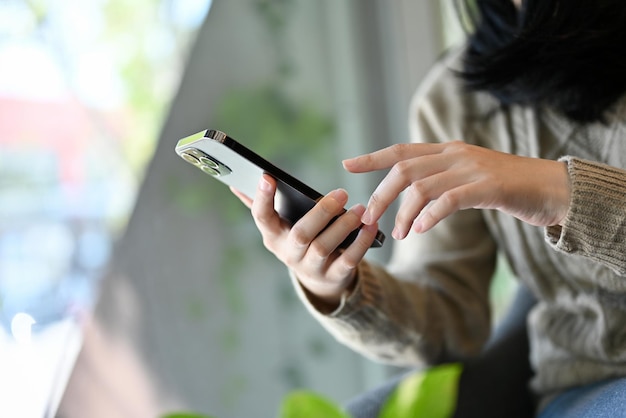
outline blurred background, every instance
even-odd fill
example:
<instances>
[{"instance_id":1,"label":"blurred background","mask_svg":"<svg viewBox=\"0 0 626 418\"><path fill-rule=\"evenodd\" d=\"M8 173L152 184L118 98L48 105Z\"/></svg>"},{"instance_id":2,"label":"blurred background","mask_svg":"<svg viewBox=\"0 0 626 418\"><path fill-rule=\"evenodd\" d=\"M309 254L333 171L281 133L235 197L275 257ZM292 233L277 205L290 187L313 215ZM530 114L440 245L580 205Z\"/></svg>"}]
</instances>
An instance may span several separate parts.
<instances>
[{"instance_id":1,"label":"blurred background","mask_svg":"<svg viewBox=\"0 0 626 418\"><path fill-rule=\"evenodd\" d=\"M366 201L381 175L350 175L341 170L341 159L407 140L408 102L424 73L442 51L462 39L450 1L299 0L1 0L0 5L0 417L155 417L171 411L191 410L221 417L273 416L286 393L304 387L341 402L381 382L395 370L367 361L336 343L311 319L295 297L285 268L265 251L247 210L223 186L180 159L173 150L178 139L207 128L222 130L321 192L344 186L351 195L349 204ZM507 301L512 287L503 268L493 290L496 313ZM368 253L371 260L384 263L392 245ZM389 235L392 217L387 217L380 228Z\"/></svg>"}]
</instances>

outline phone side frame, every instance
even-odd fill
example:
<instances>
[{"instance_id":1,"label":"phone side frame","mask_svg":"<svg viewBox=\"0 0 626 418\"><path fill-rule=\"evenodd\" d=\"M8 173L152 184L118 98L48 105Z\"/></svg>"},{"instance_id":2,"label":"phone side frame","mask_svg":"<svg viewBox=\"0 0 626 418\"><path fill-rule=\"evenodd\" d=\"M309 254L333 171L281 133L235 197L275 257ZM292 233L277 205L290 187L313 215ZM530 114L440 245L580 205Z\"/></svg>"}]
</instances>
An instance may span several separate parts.
<instances>
[{"instance_id":1,"label":"phone side frame","mask_svg":"<svg viewBox=\"0 0 626 418\"><path fill-rule=\"evenodd\" d=\"M309 186L273 164L242 144L221 131L208 129L181 139L177 142L175 150L179 156L181 151L192 145L196 142L205 139L219 142L233 151L239 154L271 176L303 194L315 202L319 201L324 195ZM385 234L379 230L371 247L382 247L385 240ZM355 239L353 235L351 239Z\"/></svg>"},{"instance_id":2,"label":"phone side frame","mask_svg":"<svg viewBox=\"0 0 626 418\"><path fill-rule=\"evenodd\" d=\"M177 153L182 148L204 138L219 142L241 155L273 177L279 179L293 188L300 191L316 202L324 196L322 194L265 159L239 142L220 131L208 129L179 140L176 146Z\"/></svg>"}]
</instances>

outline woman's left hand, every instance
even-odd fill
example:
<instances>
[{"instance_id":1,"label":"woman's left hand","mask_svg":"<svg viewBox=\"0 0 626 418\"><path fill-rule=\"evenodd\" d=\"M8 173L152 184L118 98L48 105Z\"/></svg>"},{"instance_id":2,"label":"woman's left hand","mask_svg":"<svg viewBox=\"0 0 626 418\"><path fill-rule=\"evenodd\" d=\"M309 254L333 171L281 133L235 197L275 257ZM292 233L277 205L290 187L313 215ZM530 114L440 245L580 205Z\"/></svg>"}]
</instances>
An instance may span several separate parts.
<instances>
[{"instance_id":1,"label":"woman's left hand","mask_svg":"<svg viewBox=\"0 0 626 418\"><path fill-rule=\"evenodd\" d=\"M381 150L343 161L344 168L350 172L359 173L392 168L372 194L361 222L367 224L375 223L401 192L407 191L395 218L395 227L391 235L398 240L406 237L412 227L415 232L425 232L446 217L459 210L471 208L496 209L536 226L547 226L559 224L567 214L570 202L570 183L565 163L554 161L513 155L457 141L441 144L397 144Z\"/></svg>"}]
</instances>

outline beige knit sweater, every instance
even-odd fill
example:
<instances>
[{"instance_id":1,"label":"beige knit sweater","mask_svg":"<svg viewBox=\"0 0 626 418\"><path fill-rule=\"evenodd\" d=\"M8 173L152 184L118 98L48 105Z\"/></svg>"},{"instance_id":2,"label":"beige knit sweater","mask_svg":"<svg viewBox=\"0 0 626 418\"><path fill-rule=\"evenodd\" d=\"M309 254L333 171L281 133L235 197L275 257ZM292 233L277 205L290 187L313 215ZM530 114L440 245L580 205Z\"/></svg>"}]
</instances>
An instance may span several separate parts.
<instances>
[{"instance_id":1,"label":"beige knit sweater","mask_svg":"<svg viewBox=\"0 0 626 418\"><path fill-rule=\"evenodd\" d=\"M528 317L532 364L536 372L532 387L539 395L547 395L561 389L613 376L626 376L626 170L626 100L621 101L611 114L608 124L576 125L550 110L536 111L518 106L503 111L487 94L464 92L450 68L458 67L460 51L452 54L435 65L416 94L410 110L411 140L422 142L460 140L501 151L525 156L566 161L572 185L571 208L562 227L541 228L529 225L498 211L466 210L455 213L426 234L411 233L405 240L395 242L389 266L381 267L365 261L360 264L357 287L335 312L322 312L293 278L298 294L319 322L341 342L370 358L398 365L419 366L468 357L479 352L490 332L490 314L488 292L498 251L504 254L517 278L533 291L539 301Z\"/></svg>"}]
</instances>

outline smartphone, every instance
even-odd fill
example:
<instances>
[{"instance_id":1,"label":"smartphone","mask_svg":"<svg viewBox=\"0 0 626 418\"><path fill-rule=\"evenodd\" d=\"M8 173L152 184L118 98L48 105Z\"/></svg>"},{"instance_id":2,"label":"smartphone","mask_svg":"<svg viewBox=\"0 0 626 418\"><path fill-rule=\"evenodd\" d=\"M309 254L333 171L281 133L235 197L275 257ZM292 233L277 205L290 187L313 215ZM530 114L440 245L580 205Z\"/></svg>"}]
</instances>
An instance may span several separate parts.
<instances>
[{"instance_id":1,"label":"smartphone","mask_svg":"<svg viewBox=\"0 0 626 418\"><path fill-rule=\"evenodd\" d=\"M292 225L306 213L321 199L323 195L274 165L223 132L215 130L205 130L179 140L175 148L176 153L186 161L192 164L205 173L227 185L235 188L251 198L255 196L258 181L264 173L268 174L276 180L277 188L275 199L275 209L279 216ZM382 247L385 237L383 232L379 231L371 247ZM344 249L355 239L358 233L358 229L351 233L339 247Z\"/></svg>"}]
</instances>

